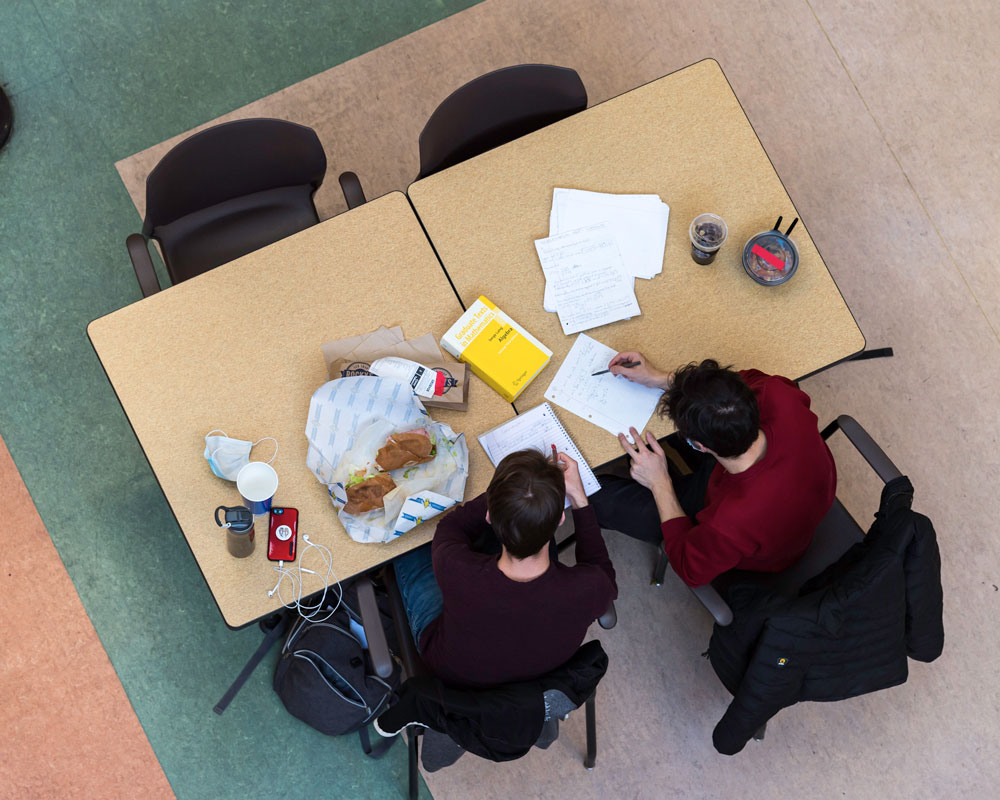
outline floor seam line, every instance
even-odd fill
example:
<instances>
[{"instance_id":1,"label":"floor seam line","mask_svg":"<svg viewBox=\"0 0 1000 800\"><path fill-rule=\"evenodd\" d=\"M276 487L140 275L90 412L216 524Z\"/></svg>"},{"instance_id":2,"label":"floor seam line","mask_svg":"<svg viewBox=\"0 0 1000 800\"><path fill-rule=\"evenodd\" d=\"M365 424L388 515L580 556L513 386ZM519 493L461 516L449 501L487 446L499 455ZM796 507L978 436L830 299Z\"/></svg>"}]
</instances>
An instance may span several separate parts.
<instances>
[{"instance_id":1,"label":"floor seam line","mask_svg":"<svg viewBox=\"0 0 1000 800\"><path fill-rule=\"evenodd\" d=\"M907 184L958 274L998 344L1000 344L1000 333L982 306L978 297L961 268L957 263L940 230L913 184L906 170L889 142L883 129L850 72L837 48L819 17L810 0L803 0L809 9L828 42L844 72L877 129L882 140L901 172Z\"/></svg>"}]
</instances>

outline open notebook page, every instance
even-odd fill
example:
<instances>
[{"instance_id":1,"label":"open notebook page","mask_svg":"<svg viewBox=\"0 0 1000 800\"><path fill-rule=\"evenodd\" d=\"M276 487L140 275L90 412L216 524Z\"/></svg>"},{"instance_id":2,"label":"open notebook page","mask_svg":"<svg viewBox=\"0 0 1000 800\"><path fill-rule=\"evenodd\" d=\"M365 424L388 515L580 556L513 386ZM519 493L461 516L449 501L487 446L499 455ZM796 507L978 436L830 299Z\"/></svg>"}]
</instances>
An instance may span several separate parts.
<instances>
[{"instance_id":1,"label":"open notebook page","mask_svg":"<svg viewBox=\"0 0 1000 800\"><path fill-rule=\"evenodd\" d=\"M589 496L600 489L600 485L592 470L556 416L554 411L548 403L544 403L479 436L478 440L495 467L509 453L528 448L535 449L549 457L553 443L559 451L565 453L577 461L585 492Z\"/></svg>"}]
</instances>

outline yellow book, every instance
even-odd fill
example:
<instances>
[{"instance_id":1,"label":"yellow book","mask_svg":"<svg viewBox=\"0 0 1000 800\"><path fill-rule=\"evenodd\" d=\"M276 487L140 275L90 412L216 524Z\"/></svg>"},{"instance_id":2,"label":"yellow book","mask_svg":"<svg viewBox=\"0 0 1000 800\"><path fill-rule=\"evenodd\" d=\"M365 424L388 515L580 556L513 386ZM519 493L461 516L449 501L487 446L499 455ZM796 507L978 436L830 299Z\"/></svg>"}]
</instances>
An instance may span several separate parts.
<instances>
[{"instance_id":1,"label":"yellow book","mask_svg":"<svg viewBox=\"0 0 1000 800\"><path fill-rule=\"evenodd\" d=\"M469 364L473 372L509 402L513 402L546 365L552 355L551 351L486 298L481 295L441 339L441 346L454 357Z\"/></svg>"}]
</instances>

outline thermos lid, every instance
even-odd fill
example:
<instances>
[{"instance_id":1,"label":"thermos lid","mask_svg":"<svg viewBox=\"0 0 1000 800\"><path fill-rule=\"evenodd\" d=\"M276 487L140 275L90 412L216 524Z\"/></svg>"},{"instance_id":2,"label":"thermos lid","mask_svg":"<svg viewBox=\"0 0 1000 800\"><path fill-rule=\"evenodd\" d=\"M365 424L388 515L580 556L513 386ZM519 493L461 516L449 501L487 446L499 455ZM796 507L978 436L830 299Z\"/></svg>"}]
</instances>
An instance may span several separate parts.
<instances>
[{"instance_id":1,"label":"thermos lid","mask_svg":"<svg viewBox=\"0 0 1000 800\"><path fill-rule=\"evenodd\" d=\"M254 523L254 518L250 509L244 506L229 507L219 506L215 511L215 522L221 527L230 529L233 533L245 533L253 527ZM219 512L224 511L224 521L220 519Z\"/></svg>"}]
</instances>

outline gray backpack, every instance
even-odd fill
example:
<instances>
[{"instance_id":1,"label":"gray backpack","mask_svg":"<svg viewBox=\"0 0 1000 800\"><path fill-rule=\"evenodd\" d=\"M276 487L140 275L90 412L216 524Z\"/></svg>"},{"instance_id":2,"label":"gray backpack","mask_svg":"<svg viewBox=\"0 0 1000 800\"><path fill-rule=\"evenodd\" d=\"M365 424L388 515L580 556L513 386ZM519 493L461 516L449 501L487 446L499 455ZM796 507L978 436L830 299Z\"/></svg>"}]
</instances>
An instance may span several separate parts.
<instances>
[{"instance_id":1,"label":"gray backpack","mask_svg":"<svg viewBox=\"0 0 1000 800\"><path fill-rule=\"evenodd\" d=\"M358 732L364 752L373 757L380 757L396 739L385 739L375 750L371 749L367 728L370 722L388 707L400 684L398 668L387 681L377 676L360 638L352 629L360 630L360 616L349 606L349 593L345 591L343 601L337 611L324 622L311 622L300 618L294 623L284 643L274 676L274 688L289 713L327 735L336 736Z\"/></svg>"}]
</instances>

